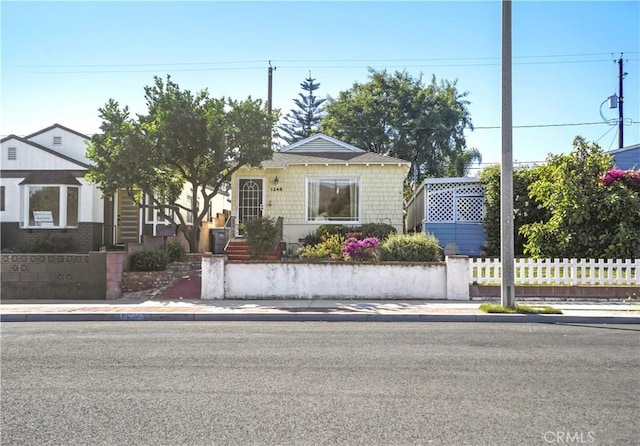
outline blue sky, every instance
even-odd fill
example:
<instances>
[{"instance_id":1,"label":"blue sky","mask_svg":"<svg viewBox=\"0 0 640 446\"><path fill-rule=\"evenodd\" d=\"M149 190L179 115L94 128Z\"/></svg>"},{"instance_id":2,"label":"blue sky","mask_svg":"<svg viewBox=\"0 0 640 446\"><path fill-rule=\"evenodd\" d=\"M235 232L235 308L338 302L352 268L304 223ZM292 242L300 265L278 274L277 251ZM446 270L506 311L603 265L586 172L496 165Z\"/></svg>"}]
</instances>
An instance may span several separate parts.
<instances>
[{"instance_id":1,"label":"blue sky","mask_svg":"<svg viewBox=\"0 0 640 446\"><path fill-rule=\"evenodd\" d=\"M26 135L56 122L89 135L99 131L98 109L111 97L139 114L145 111L143 87L153 82L153 77L170 75L184 89L198 90L207 88L212 96L267 98L267 71L269 60L275 68L273 80L273 107L288 113L308 72L320 83L319 96L333 96L368 78L368 69L407 70L411 75L456 80L459 90L468 92L469 107L476 130L467 134L467 144L480 150L486 163L500 162L500 108L501 2L496 1L328 2L225 2L209 1L187 2L87 2L47 2L1 1L1 100L0 134ZM617 148L617 126L604 123L602 117L617 119L618 112L601 103L618 91L618 57L623 53L626 76L624 84L625 145L640 143L640 1L513 1L513 156L516 161L542 161L548 153L567 153L576 134L597 142L606 150Z\"/></svg>"}]
</instances>

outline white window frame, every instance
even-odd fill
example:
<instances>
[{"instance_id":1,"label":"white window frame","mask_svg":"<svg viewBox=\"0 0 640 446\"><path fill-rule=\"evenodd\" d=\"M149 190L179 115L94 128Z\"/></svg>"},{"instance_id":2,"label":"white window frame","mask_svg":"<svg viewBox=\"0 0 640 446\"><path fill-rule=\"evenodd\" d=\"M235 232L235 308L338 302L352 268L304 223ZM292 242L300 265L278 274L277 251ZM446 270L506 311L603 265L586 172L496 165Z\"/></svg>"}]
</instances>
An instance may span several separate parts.
<instances>
[{"instance_id":1,"label":"white window frame","mask_svg":"<svg viewBox=\"0 0 640 446\"><path fill-rule=\"evenodd\" d=\"M304 209L305 215L305 222L308 224L336 225L357 224L361 224L362 214L362 184L361 177L349 175L341 176L337 175L331 176L326 176L321 175L317 176L309 176L305 178L305 193L304 197L305 201L305 205ZM356 182L358 195L357 216L356 220L321 220L317 219L311 220L309 218L309 186L311 181L345 181Z\"/></svg>"},{"instance_id":2,"label":"white window frame","mask_svg":"<svg viewBox=\"0 0 640 446\"><path fill-rule=\"evenodd\" d=\"M170 219L166 219L161 217L158 207L154 206L151 202L151 198L145 195L145 206L143 214L144 215L143 220L144 224L150 224L154 226L159 225L173 224L174 222L173 217ZM173 211L169 207L165 206L165 209L170 210L169 214L173 216L173 215ZM149 212L152 212L152 218L149 218Z\"/></svg>"},{"instance_id":3,"label":"white window frame","mask_svg":"<svg viewBox=\"0 0 640 446\"><path fill-rule=\"evenodd\" d=\"M20 228L27 229L56 229L77 228L78 226L67 225L67 197L69 188L73 188L77 189L78 201L78 223L80 222L81 210L81 186L58 184L26 184L21 186L21 193ZM30 217L29 212L31 212L30 207L30 187L59 188L59 224L52 226L45 226L29 225Z\"/></svg>"}]
</instances>

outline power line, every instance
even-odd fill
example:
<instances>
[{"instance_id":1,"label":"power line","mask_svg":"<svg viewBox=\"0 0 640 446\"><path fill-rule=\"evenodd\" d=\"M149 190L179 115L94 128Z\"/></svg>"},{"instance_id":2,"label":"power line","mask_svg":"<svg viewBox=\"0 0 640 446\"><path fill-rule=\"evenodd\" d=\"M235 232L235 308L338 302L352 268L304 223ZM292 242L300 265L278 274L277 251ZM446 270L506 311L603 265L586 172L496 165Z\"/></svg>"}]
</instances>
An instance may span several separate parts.
<instances>
[{"instance_id":1,"label":"power line","mask_svg":"<svg viewBox=\"0 0 640 446\"><path fill-rule=\"evenodd\" d=\"M124 67L166 66L201 65L217 65L234 64L257 63L264 64L268 63L268 59L251 59L251 60L203 62L204 61L191 62L151 63L119 64L79 64L43 65L39 64L17 65L9 65L9 67L28 68L57 68ZM271 58L272 62L285 63L291 62L306 63L353 63L358 62L362 63L373 62L418 62L441 61L482 60L500 60L500 56L489 56L485 57L456 57L434 58L390 58L368 59L278 59ZM514 56L513 59L576 57L608 56L613 53L578 53L576 54L560 54L520 56ZM638 51L624 51L625 54L640 54Z\"/></svg>"},{"instance_id":2,"label":"power line","mask_svg":"<svg viewBox=\"0 0 640 446\"><path fill-rule=\"evenodd\" d=\"M513 126L513 128L535 128L558 127L593 125L600 125L609 124L606 122L584 122L580 123L573 123L551 124L538 124ZM474 126L472 131L479 130L489 130L500 129L500 126ZM427 130L432 129L429 127L401 127L400 130ZM373 129L373 127L347 127L347 129L358 130ZM628 125L640 124L640 121L627 120ZM604 136L612 129L617 127L611 127L608 131L597 140L599 140ZM94 135L93 133L81 132L90 137ZM0 135L0 137L5 137L9 135ZM25 135L17 135L21 137Z\"/></svg>"},{"instance_id":3,"label":"power line","mask_svg":"<svg viewBox=\"0 0 640 446\"><path fill-rule=\"evenodd\" d=\"M24 73L35 74L97 74L140 73L163 71L162 67L172 67L165 71L177 72L252 70L264 69L264 66L218 66L251 63L266 63L265 61L249 60L247 61L211 62L128 64L114 64L102 65L98 64L72 65L16 65L15 68L46 68L50 70L38 71L24 71ZM374 64L391 61L396 62L421 62L455 60L493 60L497 58L490 57L486 58L393 59L360 59L312 60L283 60L283 61L308 63L304 65L277 65L282 68L297 69L303 68L338 69L367 68ZM412 65L388 65L383 68L429 68L462 67L497 66L501 62L462 63L455 63L449 64L435 63ZM569 64L600 63L610 62L610 59L590 59L585 60L532 61L513 62L513 65L546 65ZM60 70L56 68L96 68L84 70ZM308 64L331 62L338 63L338 65L310 65ZM343 63L368 63L365 65L339 65ZM123 68L127 67L132 68L140 67L141 69L110 69L108 68ZM558 57L556 56L522 56L527 57ZM194 65L199 67L178 68ZM158 67L153 69L143 69L145 67ZM202 67L202 65L215 65L217 66ZM640 59L626 59L630 61L636 61Z\"/></svg>"}]
</instances>

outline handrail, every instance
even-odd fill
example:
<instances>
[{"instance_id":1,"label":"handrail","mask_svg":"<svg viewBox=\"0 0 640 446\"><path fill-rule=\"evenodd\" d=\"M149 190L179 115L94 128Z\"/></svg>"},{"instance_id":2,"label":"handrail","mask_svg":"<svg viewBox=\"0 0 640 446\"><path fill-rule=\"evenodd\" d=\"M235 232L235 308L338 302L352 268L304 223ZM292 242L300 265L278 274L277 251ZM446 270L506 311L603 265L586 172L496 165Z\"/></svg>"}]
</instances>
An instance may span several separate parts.
<instances>
[{"instance_id":1,"label":"handrail","mask_svg":"<svg viewBox=\"0 0 640 446\"><path fill-rule=\"evenodd\" d=\"M225 249L226 250L232 238L232 237L235 233L235 218L233 215L229 215L223 227L225 231L225 236L226 240Z\"/></svg>"}]
</instances>

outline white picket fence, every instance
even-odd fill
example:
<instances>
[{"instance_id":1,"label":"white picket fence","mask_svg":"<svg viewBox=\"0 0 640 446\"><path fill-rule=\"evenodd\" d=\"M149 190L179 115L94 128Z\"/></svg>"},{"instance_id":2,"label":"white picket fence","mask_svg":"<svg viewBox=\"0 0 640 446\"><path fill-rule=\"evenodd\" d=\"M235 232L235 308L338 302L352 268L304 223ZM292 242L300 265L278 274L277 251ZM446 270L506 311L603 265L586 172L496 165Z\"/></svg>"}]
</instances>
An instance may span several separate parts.
<instances>
[{"instance_id":1,"label":"white picket fence","mask_svg":"<svg viewBox=\"0 0 640 446\"><path fill-rule=\"evenodd\" d=\"M540 259L519 258L515 260L515 285L598 285L603 286L640 285L640 259L601 259ZM470 284L489 285L500 284L502 269L500 260L496 258L471 258L469 266Z\"/></svg>"}]
</instances>

